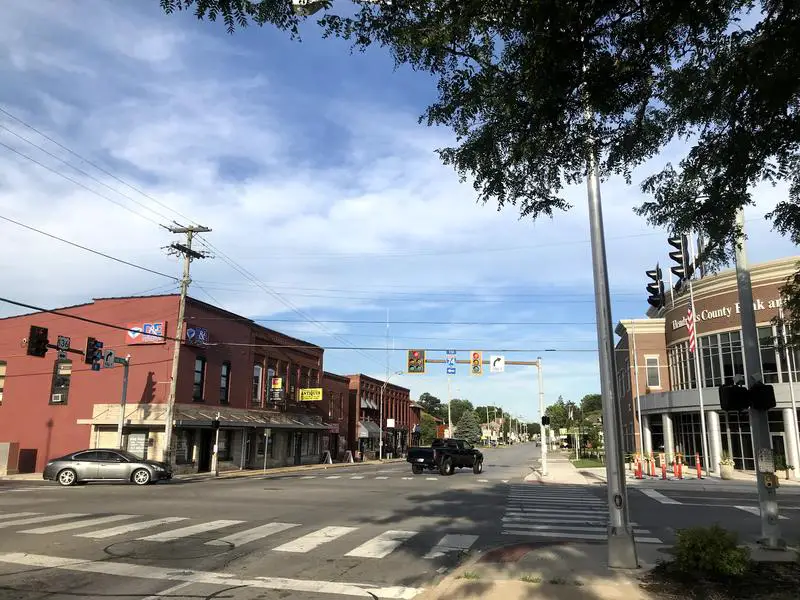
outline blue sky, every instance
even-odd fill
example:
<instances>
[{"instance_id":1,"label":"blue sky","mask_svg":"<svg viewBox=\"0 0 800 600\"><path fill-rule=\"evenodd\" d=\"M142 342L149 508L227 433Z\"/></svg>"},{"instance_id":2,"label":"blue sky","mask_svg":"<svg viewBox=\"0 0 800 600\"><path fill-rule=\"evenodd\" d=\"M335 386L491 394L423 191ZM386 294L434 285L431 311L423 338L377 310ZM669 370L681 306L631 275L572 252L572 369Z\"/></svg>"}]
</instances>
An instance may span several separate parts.
<instances>
[{"instance_id":1,"label":"blue sky","mask_svg":"<svg viewBox=\"0 0 800 600\"><path fill-rule=\"evenodd\" d=\"M326 369L380 375L386 371L387 310L392 347L480 349L488 354L506 350L506 359L531 360L543 356L546 403L599 391L585 185L567 191L575 208L552 219L519 220L515 212L476 204L474 190L440 163L433 150L451 143L450 132L417 125L417 118L437 92L431 76L395 66L381 49L351 55L345 43L320 39L314 27L307 27L301 44L270 28L250 27L229 37L220 23L199 23L189 11L165 17L156 1L132 3L8 0L0 28L0 106L101 167L98 171L0 112L0 142L46 165L60 176L0 145L0 214L160 271L178 274L179 264L160 249L175 239L157 224L188 218L214 229L203 237L215 247L216 258L194 263L192 295L249 317L291 320L263 324L327 347L352 345L380 350L328 350ZM90 297L170 290L169 280L122 266L1 221L3 294L23 301L53 307L81 302ZM637 186L611 179L602 186L614 319L640 317L646 311L644 270L667 260L666 232L652 229L631 210L643 200ZM539 416L535 368L509 367L506 373L470 378L462 366L452 382L453 395L499 405L530 420ZM758 189L758 204L747 209L750 260L756 262L796 253L793 245L773 232L762 216L786 195L784 188ZM448 381L442 366L430 366L427 376L396 376L391 381L410 387L414 398L427 391L445 398ZM669 160L676 162L684 149L676 143L634 175L634 183ZM19 138L14 132L91 175L81 174ZM404 368L404 351L388 352L391 372ZM260 285L242 276L229 262L254 274ZM13 307L0 306L0 315L14 314Z\"/></svg>"}]
</instances>

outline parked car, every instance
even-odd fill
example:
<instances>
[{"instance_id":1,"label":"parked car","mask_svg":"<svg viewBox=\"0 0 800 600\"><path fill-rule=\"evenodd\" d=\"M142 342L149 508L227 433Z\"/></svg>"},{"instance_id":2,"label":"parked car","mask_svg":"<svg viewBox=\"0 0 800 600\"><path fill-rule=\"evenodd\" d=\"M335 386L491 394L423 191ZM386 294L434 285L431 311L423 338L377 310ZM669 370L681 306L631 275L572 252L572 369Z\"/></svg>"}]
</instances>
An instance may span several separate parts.
<instances>
[{"instance_id":1,"label":"parked car","mask_svg":"<svg viewBox=\"0 0 800 600\"><path fill-rule=\"evenodd\" d=\"M456 469L471 468L476 475L483 472L483 454L468 442L462 439L435 439L429 447L412 447L408 449L407 461L411 463L413 474L421 474L425 469L432 470L438 470L441 475L452 475Z\"/></svg>"},{"instance_id":2,"label":"parked car","mask_svg":"<svg viewBox=\"0 0 800 600\"><path fill-rule=\"evenodd\" d=\"M172 479L172 470L166 463L142 459L126 451L113 449L96 449L83 450L66 455L48 462L43 472L43 479L57 481L62 487L98 481L125 481L140 485L145 485L162 480Z\"/></svg>"}]
</instances>

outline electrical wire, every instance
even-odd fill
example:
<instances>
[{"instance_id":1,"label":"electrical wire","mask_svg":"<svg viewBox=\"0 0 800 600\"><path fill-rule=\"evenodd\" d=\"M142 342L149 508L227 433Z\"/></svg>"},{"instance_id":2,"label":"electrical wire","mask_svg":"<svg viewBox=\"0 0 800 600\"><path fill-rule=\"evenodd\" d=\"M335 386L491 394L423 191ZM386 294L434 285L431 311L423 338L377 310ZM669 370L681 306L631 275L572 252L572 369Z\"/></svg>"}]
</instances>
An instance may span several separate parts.
<instances>
[{"instance_id":1,"label":"electrical wire","mask_svg":"<svg viewBox=\"0 0 800 600\"><path fill-rule=\"evenodd\" d=\"M596 325L595 321L475 321L449 321L427 320L411 320L393 321L389 320L389 325L453 325L476 326L547 326L556 325L560 326L567 325ZM335 324L362 324L387 325L387 320L333 319L317 319L318 323ZM244 320L260 323L303 323L307 321L303 319L275 318L252 318L240 317ZM203 320L226 320L228 317L203 317Z\"/></svg>"},{"instance_id":2,"label":"electrical wire","mask_svg":"<svg viewBox=\"0 0 800 600\"><path fill-rule=\"evenodd\" d=\"M125 265L153 274L161 276L172 280L178 282L178 278L123 259L118 258L100 251L87 247L44 231L0 214L0 219L45 236L77 248Z\"/></svg>"}]
</instances>

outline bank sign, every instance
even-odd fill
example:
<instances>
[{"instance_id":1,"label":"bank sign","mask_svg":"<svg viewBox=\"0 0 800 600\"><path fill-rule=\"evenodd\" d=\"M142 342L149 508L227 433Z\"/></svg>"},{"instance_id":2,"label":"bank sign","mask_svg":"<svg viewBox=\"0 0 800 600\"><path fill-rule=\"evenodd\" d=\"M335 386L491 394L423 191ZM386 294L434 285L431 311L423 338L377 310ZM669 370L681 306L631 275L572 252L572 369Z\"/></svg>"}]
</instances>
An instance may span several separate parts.
<instances>
[{"instance_id":1,"label":"bank sign","mask_svg":"<svg viewBox=\"0 0 800 600\"><path fill-rule=\"evenodd\" d=\"M740 303L736 302L733 306L722 306L711 309L705 309L699 312L696 316L696 322L710 321L719 318L730 317L734 314L740 314ZM766 309L778 309L782 304L782 300L780 298L771 300L764 301L757 299L752 303L756 312ZM673 331L686 326L687 317L672 321L672 325Z\"/></svg>"}]
</instances>

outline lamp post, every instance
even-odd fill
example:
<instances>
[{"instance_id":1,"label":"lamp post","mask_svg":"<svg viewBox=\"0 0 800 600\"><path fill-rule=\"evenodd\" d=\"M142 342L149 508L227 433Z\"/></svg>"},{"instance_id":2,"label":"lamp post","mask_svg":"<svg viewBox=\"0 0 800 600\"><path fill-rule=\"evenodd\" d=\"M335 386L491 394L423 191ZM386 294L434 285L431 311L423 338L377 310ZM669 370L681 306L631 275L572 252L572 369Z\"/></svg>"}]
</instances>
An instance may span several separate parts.
<instances>
[{"instance_id":1,"label":"lamp post","mask_svg":"<svg viewBox=\"0 0 800 600\"><path fill-rule=\"evenodd\" d=\"M382 454L383 444L383 414L384 398L386 387L387 387L392 376L398 375L402 375L403 371L397 371L387 376L386 380L381 387L381 392L379 412L379 460L382 460L383 452Z\"/></svg>"}]
</instances>

